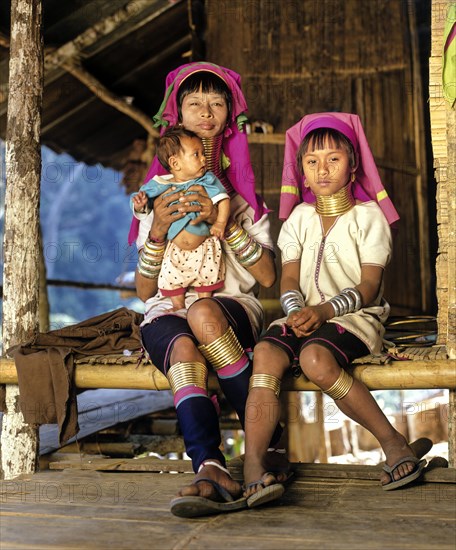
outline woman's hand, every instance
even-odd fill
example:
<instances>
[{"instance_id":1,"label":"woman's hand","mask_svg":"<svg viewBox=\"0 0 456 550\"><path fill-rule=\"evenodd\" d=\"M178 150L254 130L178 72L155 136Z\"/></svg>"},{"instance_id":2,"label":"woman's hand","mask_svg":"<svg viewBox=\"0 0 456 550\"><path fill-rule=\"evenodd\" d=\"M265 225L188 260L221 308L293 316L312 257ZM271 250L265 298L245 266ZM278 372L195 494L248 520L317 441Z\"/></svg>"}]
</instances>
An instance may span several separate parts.
<instances>
[{"instance_id":1,"label":"woman's hand","mask_svg":"<svg viewBox=\"0 0 456 550\"><path fill-rule=\"evenodd\" d=\"M212 201L208 195L206 189L200 185L196 184L191 186L186 194L180 193L179 201L182 205L177 209L184 215L189 212L196 212L200 214L193 220L189 224L194 225L204 221L211 225L216 222L218 211L217 206L212 203ZM190 204L196 202L199 204Z\"/></svg>"},{"instance_id":2,"label":"woman's hand","mask_svg":"<svg viewBox=\"0 0 456 550\"><path fill-rule=\"evenodd\" d=\"M296 336L301 337L309 335L321 326L321 325L334 316L333 307L329 304L324 302L324 304L313 306L307 306L301 309L300 311L291 313L287 319L286 323L293 331Z\"/></svg>"}]
</instances>

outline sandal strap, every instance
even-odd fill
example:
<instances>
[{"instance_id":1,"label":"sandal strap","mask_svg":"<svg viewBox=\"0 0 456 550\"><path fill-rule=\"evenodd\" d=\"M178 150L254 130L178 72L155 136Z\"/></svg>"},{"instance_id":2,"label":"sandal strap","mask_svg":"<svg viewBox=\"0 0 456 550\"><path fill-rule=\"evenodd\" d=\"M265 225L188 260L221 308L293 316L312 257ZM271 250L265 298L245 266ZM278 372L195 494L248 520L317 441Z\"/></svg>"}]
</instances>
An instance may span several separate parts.
<instances>
[{"instance_id":1,"label":"sandal strap","mask_svg":"<svg viewBox=\"0 0 456 550\"><path fill-rule=\"evenodd\" d=\"M230 492L216 481L210 478L200 478L194 482L195 485L201 482L208 482L213 487L220 497L224 499L225 502L232 502L235 500L234 499Z\"/></svg>"},{"instance_id":2,"label":"sandal strap","mask_svg":"<svg viewBox=\"0 0 456 550\"><path fill-rule=\"evenodd\" d=\"M284 448L275 448L271 447L267 449L267 452L275 452L279 454L286 454L286 449Z\"/></svg>"},{"instance_id":3,"label":"sandal strap","mask_svg":"<svg viewBox=\"0 0 456 550\"><path fill-rule=\"evenodd\" d=\"M383 466L383 470L389 474L391 474L401 465L407 462L411 462L415 464L416 465L420 463L420 459L414 456L408 456L401 459L392 466L390 466L386 464Z\"/></svg>"},{"instance_id":4,"label":"sandal strap","mask_svg":"<svg viewBox=\"0 0 456 550\"><path fill-rule=\"evenodd\" d=\"M209 465L217 467L219 469L224 472L229 476L231 477L229 470L217 462L209 460L206 460L201 463L198 469L198 474L205 466Z\"/></svg>"},{"instance_id":5,"label":"sandal strap","mask_svg":"<svg viewBox=\"0 0 456 550\"><path fill-rule=\"evenodd\" d=\"M259 479L244 486L244 489L249 489L256 486L260 485L263 488L269 487L280 483L277 480L276 475L272 472L267 471L263 474L260 479ZM273 476L276 481L268 485L265 485L264 478L268 476Z\"/></svg>"}]
</instances>

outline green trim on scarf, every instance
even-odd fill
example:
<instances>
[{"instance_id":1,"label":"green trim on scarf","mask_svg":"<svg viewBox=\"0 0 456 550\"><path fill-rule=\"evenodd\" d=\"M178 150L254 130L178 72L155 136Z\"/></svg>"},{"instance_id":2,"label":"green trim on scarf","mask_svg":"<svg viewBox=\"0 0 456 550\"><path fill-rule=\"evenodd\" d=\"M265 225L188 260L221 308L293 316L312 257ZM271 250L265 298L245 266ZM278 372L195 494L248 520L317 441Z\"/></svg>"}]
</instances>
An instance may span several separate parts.
<instances>
[{"instance_id":1,"label":"green trim on scarf","mask_svg":"<svg viewBox=\"0 0 456 550\"><path fill-rule=\"evenodd\" d=\"M243 112L236 117L236 122L239 132L241 132L241 134L244 130L244 123L245 125L248 121L248 118Z\"/></svg>"},{"instance_id":2,"label":"green trim on scarf","mask_svg":"<svg viewBox=\"0 0 456 550\"><path fill-rule=\"evenodd\" d=\"M221 167L223 171L230 167L231 163L230 159L228 158L222 150L221 153L220 162L221 160Z\"/></svg>"},{"instance_id":3,"label":"green trim on scarf","mask_svg":"<svg viewBox=\"0 0 456 550\"><path fill-rule=\"evenodd\" d=\"M165 108L169 97L172 92L174 87L174 82L167 89L163 100L157 113L153 116L154 126L155 128L161 126L167 127L170 123L162 117Z\"/></svg>"}]
</instances>

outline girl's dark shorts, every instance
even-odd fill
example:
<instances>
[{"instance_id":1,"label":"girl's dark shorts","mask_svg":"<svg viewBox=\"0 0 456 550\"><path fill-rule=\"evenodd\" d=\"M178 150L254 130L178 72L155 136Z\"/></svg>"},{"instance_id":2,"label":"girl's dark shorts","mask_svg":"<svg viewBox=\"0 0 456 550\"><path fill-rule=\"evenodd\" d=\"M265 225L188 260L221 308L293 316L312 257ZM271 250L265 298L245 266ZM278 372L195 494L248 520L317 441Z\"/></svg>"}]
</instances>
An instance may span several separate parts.
<instances>
[{"instance_id":1,"label":"girl's dark shorts","mask_svg":"<svg viewBox=\"0 0 456 550\"><path fill-rule=\"evenodd\" d=\"M198 346L198 342L192 333L187 320L179 316L170 314L157 317L150 323L145 325L141 328L141 332L143 343L153 363L165 375L169 367L170 354L176 339L182 336L188 336ZM246 350L252 350L255 344L255 339L253 330L248 316L243 306L236 299L221 297L213 297L212 299L219 305L224 312L228 322L232 327L242 347Z\"/></svg>"},{"instance_id":2,"label":"girl's dark shorts","mask_svg":"<svg viewBox=\"0 0 456 550\"><path fill-rule=\"evenodd\" d=\"M354 335L335 323L324 323L321 327L308 336L302 337L297 337L290 328L285 325L275 325L269 328L267 332L260 338L260 341L267 341L285 351L290 359L290 364L299 358L300 352L309 345L314 344L324 347L331 352L341 367L346 367L355 359L371 353L366 345L358 338Z\"/></svg>"}]
</instances>

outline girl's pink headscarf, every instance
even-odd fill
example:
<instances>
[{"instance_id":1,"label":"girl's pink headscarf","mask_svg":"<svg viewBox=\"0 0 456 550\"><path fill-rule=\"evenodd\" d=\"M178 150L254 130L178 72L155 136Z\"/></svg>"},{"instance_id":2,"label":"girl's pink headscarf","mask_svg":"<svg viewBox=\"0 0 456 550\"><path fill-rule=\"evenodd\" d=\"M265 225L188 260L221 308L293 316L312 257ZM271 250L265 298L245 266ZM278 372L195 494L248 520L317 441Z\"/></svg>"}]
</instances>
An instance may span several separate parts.
<instances>
[{"instance_id":1,"label":"girl's pink headscarf","mask_svg":"<svg viewBox=\"0 0 456 550\"><path fill-rule=\"evenodd\" d=\"M164 99L158 112L153 118L156 126L161 126L161 135L165 131L167 126L173 126L178 123L178 115L177 94L181 83L189 76L198 72L210 72L215 74L223 80L231 91L232 97L231 113L225 130L222 148L224 153L230 160L230 165L226 171L227 176L236 192L240 194L255 211L254 221L258 221L265 212L264 203L260 196L255 193L255 181L248 148L247 135L241 130L247 119L243 113L248 109L240 84L241 82L240 75L229 69L207 62L196 62L183 65L168 74L166 81L166 90ZM156 175L163 175L165 171L155 156L144 181L147 182ZM136 239L138 234L139 222L133 217L128 240L131 245Z\"/></svg>"},{"instance_id":2,"label":"girl's pink headscarf","mask_svg":"<svg viewBox=\"0 0 456 550\"><path fill-rule=\"evenodd\" d=\"M322 128L329 128L339 131L349 139L354 148L357 162L356 179L352 187L354 198L363 201L375 200L379 205L390 225L398 221L399 216L386 191L383 186L362 126L358 115L346 113L337 113L329 112L307 115L286 132L285 150L279 216L280 220L286 220L295 206L301 202L314 203L316 198L309 188L304 186L304 177L299 173L296 158L300 145L307 134L314 130Z\"/></svg>"}]
</instances>

